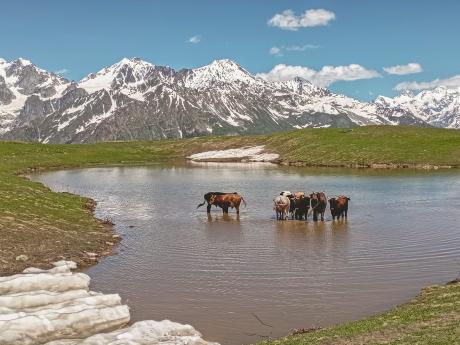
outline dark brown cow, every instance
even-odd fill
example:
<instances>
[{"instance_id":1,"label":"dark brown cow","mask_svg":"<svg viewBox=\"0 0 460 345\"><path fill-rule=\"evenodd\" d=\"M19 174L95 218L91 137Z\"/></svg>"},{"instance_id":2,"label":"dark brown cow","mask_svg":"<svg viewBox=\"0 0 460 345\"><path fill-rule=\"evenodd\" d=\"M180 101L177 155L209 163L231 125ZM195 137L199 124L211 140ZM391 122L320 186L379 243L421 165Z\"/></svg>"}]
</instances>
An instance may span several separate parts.
<instances>
[{"instance_id":1,"label":"dark brown cow","mask_svg":"<svg viewBox=\"0 0 460 345\"><path fill-rule=\"evenodd\" d=\"M242 196L235 192L233 193L213 192L209 192L204 195L205 201L197 206L197 208L202 207L207 201L207 213L210 213L212 205L217 206L222 208L224 214L228 213L228 208L235 208L238 215L239 213L239 208L242 201L246 207L246 203Z\"/></svg>"},{"instance_id":2,"label":"dark brown cow","mask_svg":"<svg viewBox=\"0 0 460 345\"><path fill-rule=\"evenodd\" d=\"M322 216L321 217L321 221L324 221L324 215L327 205L327 198L325 193L323 192L317 192L310 194L310 200L311 208L309 212L313 212L313 221L318 221L318 215Z\"/></svg>"},{"instance_id":3,"label":"dark brown cow","mask_svg":"<svg viewBox=\"0 0 460 345\"><path fill-rule=\"evenodd\" d=\"M295 198L294 202L295 208L294 215L296 220L302 220L304 216L306 221L307 220L308 214L308 210L310 206L310 197L306 196L305 193L301 192L297 192L294 194Z\"/></svg>"},{"instance_id":4,"label":"dark brown cow","mask_svg":"<svg viewBox=\"0 0 460 345\"><path fill-rule=\"evenodd\" d=\"M348 197L342 195L335 198L333 198L329 199L330 209L331 211L331 215L333 219L337 218L337 221L341 216L342 220L344 217L347 218L348 207L348 203L351 199Z\"/></svg>"}]
</instances>

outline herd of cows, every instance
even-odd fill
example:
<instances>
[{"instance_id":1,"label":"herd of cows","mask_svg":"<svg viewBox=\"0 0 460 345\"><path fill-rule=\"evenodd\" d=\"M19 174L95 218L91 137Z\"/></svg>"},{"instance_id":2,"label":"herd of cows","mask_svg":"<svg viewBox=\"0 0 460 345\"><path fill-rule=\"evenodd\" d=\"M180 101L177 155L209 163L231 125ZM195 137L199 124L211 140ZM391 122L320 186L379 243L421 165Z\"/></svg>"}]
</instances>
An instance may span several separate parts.
<instances>
[{"instance_id":1,"label":"herd of cows","mask_svg":"<svg viewBox=\"0 0 460 345\"><path fill-rule=\"evenodd\" d=\"M313 221L318 221L318 215L323 222L328 202L333 220L342 218L347 218L349 197L343 195L333 198L327 199L325 192L315 192L308 195L303 192L292 193L288 191L284 191L273 199L277 220L287 220L290 215L292 219L301 220L308 220L308 215L313 214ZM224 214L228 212L229 208L235 208L238 215L239 209L242 202L246 207L246 203L243 197L237 193L209 192L204 195L204 202L198 205L197 209L207 203L207 212L210 213L212 206L220 207Z\"/></svg>"}]
</instances>

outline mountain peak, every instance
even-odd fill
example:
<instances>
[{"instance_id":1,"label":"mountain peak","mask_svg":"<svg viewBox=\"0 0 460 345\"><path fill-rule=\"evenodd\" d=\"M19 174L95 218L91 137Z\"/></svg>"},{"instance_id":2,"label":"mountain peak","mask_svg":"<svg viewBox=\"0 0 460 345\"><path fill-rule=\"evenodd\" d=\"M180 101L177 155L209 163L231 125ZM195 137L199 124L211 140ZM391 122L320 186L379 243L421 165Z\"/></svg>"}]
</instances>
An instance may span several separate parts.
<instances>
[{"instance_id":1,"label":"mountain peak","mask_svg":"<svg viewBox=\"0 0 460 345\"><path fill-rule=\"evenodd\" d=\"M244 83L250 83L255 82L256 79L249 72L233 61L229 59L222 59L218 60L215 60L208 65L187 71L188 74L185 83L187 87L196 88L208 87L217 83L223 83L227 84L243 82Z\"/></svg>"},{"instance_id":2,"label":"mountain peak","mask_svg":"<svg viewBox=\"0 0 460 345\"><path fill-rule=\"evenodd\" d=\"M154 67L154 65L137 57L129 58L126 58L126 57L110 66L105 68L97 73L98 74L111 73L117 73L117 71L123 68L130 68L134 69L145 68L149 68Z\"/></svg>"},{"instance_id":3,"label":"mountain peak","mask_svg":"<svg viewBox=\"0 0 460 345\"><path fill-rule=\"evenodd\" d=\"M16 63L21 65L24 66L32 65L31 61L23 58L18 58L18 59L13 61L13 63Z\"/></svg>"},{"instance_id":4,"label":"mountain peak","mask_svg":"<svg viewBox=\"0 0 460 345\"><path fill-rule=\"evenodd\" d=\"M231 66L235 67L240 68L240 67L237 63L230 59L216 59L215 61L214 59L210 65L219 66Z\"/></svg>"},{"instance_id":5,"label":"mountain peak","mask_svg":"<svg viewBox=\"0 0 460 345\"><path fill-rule=\"evenodd\" d=\"M90 74L79 82L79 87L84 89L89 93L97 92L103 89L110 90L114 84L114 80L118 85L140 82L144 81L150 70L155 67L153 64L136 57L132 58L123 58L118 62L95 73Z\"/></svg>"},{"instance_id":6,"label":"mountain peak","mask_svg":"<svg viewBox=\"0 0 460 345\"><path fill-rule=\"evenodd\" d=\"M238 64L232 60L228 59L220 59L218 60L214 60L213 62L206 66L202 67L203 68L207 68L218 69L226 72L230 72L234 71L238 72L242 72L246 74L251 74Z\"/></svg>"},{"instance_id":7,"label":"mountain peak","mask_svg":"<svg viewBox=\"0 0 460 345\"><path fill-rule=\"evenodd\" d=\"M128 58L124 57L126 58L121 59L119 62L114 64L113 66L120 65L140 65L138 64L145 65L149 65L153 66L152 64L138 57Z\"/></svg>"}]
</instances>

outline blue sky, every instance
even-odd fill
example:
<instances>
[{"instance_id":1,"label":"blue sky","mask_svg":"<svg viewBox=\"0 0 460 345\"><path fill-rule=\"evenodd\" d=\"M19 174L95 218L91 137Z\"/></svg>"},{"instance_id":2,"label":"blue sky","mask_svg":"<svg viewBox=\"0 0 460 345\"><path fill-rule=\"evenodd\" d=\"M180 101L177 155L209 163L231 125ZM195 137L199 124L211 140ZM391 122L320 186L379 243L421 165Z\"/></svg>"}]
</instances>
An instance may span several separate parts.
<instances>
[{"instance_id":1,"label":"blue sky","mask_svg":"<svg viewBox=\"0 0 460 345\"><path fill-rule=\"evenodd\" d=\"M371 99L380 94L392 96L396 94L395 86L401 82L416 81L411 86L414 90L440 84L460 73L459 19L460 1L388 0L384 1L348 0L326 1L272 0L244 0L222 1L215 0L121 1L46 1L18 1L2 2L0 17L0 57L9 60L24 56L40 67L53 71L64 71L67 78L77 80L125 57L139 57L155 64L171 66L178 69L196 67L208 64L214 59L227 58L234 60L253 73L267 73L277 65L283 65L267 76L274 79L286 77L292 71L298 71L335 91L361 99ZM350 64L359 65L355 78L367 78L351 81L341 80L341 73L347 73ZM415 67L402 66L398 73L417 72L409 74L389 74L381 68L416 63ZM318 74L326 65L335 67ZM278 14L282 20L269 21ZM300 66L307 69L289 69L291 66ZM324 74L329 74L332 79L324 81ZM419 82L432 82L425 85Z\"/></svg>"}]
</instances>

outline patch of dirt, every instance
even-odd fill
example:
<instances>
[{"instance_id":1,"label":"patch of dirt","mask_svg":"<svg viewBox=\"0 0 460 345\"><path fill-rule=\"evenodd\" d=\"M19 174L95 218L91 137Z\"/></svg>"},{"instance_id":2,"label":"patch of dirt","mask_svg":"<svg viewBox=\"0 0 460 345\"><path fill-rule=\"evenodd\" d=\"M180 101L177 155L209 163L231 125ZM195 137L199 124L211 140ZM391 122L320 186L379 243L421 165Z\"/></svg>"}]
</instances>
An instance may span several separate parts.
<instances>
[{"instance_id":1,"label":"patch of dirt","mask_svg":"<svg viewBox=\"0 0 460 345\"><path fill-rule=\"evenodd\" d=\"M114 247L120 240L119 236L114 236L112 224L99 221L99 226L92 229L79 229L75 227L66 230L66 224L58 225L53 225L38 217L0 213L0 275L9 275L18 273L30 266L47 269L52 267L52 263L63 259L75 261L80 269L97 263L100 258L111 255Z\"/></svg>"}]
</instances>

